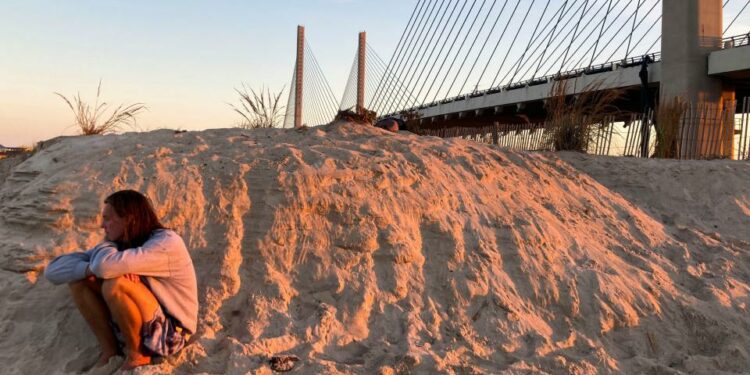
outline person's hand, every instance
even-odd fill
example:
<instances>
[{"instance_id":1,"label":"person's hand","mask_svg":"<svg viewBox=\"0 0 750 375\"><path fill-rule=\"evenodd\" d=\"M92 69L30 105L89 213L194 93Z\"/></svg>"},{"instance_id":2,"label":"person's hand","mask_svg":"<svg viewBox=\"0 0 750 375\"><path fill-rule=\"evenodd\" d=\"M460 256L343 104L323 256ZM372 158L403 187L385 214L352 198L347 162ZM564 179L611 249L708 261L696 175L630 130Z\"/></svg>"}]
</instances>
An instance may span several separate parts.
<instances>
[{"instance_id":1,"label":"person's hand","mask_svg":"<svg viewBox=\"0 0 750 375\"><path fill-rule=\"evenodd\" d=\"M127 274L123 275L123 277L132 282L136 283L140 283L140 276L135 274Z\"/></svg>"}]
</instances>

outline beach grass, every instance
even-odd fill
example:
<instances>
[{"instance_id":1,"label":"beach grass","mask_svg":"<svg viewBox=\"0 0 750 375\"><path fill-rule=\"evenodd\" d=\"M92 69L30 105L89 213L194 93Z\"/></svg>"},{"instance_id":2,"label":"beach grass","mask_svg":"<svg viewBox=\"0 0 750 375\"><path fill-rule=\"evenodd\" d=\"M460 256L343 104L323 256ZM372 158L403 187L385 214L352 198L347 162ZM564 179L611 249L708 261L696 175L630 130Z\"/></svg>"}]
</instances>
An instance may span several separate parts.
<instances>
[{"instance_id":1,"label":"beach grass","mask_svg":"<svg viewBox=\"0 0 750 375\"><path fill-rule=\"evenodd\" d=\"M676 97L670 100L666 100L657 107L656 114L656 120L655 125L656 135L655 150L653 156L657 158L677 158L679 154L678 151L678 143L681 121L688 107L686 102L680 98Z\"/></svg>"},{"instance_id":2,"label":"beach grass","mask_svg":"<svg viewBox=\"0 0 750 375\"><path fill-rule=\"evenodd\" d=\"M239 97L240 105L236 106L230 103L233 110L241 116L242 120L238 127L247 129L268 128L279 127L283 118L284 106L280 106L280 99L284 89L275 94L271 92L269 88L262 88L257 91L249 87L243 83L240 89L234 88Z\"/></svg>"},{"instance_id":3,"label":"beach grass","mask_svg":"<svg viewBox=\"0 0 750 375\"><path fill-rule=\"evenodd\" d=\"M546 147L558 151L573 151L586 152L595 140L597 126L603 126L608 118L617 114L619 110L615 105L616 100L620 98L621 92L614 90L603 90L599 82L592 83L583 88L579 94L569 95L569 81L557 81L553 86L550 96L545 105L547 116L545 124L546 129L551 135L548 140Z\"/></svg>"},{"instance_id":4,"label":"beach grass","mask_svg":"<svg viewBox=\"0 0 750 375\"><path fill-rule=\"evenodd\" d=\"M70 99L56 91L55 94L62 98L74 114L75 120L75 124L83 135L98 135L116 132L127 126L136 127L136 116L148 108L142 103L136 103L128 105L121 104L109 113L109 104L101 100L101 79L97 88L96 100L92 106L81 98L80 93Z\"/></svg>"}]
</instances>

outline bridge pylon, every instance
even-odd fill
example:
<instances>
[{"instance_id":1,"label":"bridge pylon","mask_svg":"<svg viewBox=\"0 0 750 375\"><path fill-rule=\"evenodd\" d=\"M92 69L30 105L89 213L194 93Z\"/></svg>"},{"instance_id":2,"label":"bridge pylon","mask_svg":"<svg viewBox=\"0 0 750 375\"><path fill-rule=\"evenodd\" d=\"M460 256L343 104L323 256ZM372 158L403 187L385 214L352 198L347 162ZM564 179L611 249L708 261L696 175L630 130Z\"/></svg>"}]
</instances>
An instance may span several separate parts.
<instances>
[{"instance_id":1,"label":"bridge pylon","mask_svg":"<svg viewBox=\"0 0 750 375\"><path fill-rule=\"evenodd\" d=\"M294 105L294 128L300 128L303 124L302 120L303 112L304 65L305 26L299 25L297 29L297 53L295 69L295 82Z\"/></svg>"},{"instance_id":2,"label":"bridge pylon","mask_svg":"<svg viewBox=\"0 0 750 375\"><path fill-rule=\"evenodd\" d=\"M364 114L365 110L366 68L366 32L359 32L358 49L358 62L357 91L356 112L359 114Z\"/></svg>"},{"instance_id":3,"label":"bridge pylon","mask_svg":"<svg viewBox=\"0 0 750 375\"><path fill-rule=\"evenodd\" d=\"M709 54L722 48L723 24L723 0L663 0L662 40L662 77L659 102L664 103L675 98L680 98L694 106L701 106L716 111L722 110L725 104L733 105L735 91L720 79L707 75ZM709 134L718 134L716 127L725 126L720 116L706 116L696 119L700 124L684 124L688 127L682 131L686 136L680 146L680 153L687 157L696 158L709 155L709 150L712 146L702 135ZM730 134L722 144L722 153L729 157L732 153L732 138ZM696 133L691 136L684 132Z\"/></svg>"}]
</instances>

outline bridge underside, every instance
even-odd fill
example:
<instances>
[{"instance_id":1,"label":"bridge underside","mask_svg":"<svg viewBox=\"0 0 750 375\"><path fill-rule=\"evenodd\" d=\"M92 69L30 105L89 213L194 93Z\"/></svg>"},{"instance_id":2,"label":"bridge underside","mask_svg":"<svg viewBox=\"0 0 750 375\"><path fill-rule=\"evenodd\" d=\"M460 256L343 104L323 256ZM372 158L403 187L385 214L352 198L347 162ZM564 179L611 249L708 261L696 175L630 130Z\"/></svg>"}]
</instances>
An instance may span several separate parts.
<instances>
[{"instance_id":1,"label":"bridge underside","mask_svg":"<svg viewBox=\"0 0 750 375\"><path fill-rule=\"evenodd\" d=\"M545 101L549 99L555 87L555 81L549 80L511 89L474 96L469 95L450 102L419 109L420 118L418 127L423 128L468 127L489 125L496 122L507 124L542 123L547 116ZM599 90L620 90L620 98L613 104L624 113L641 112L642 106L641 82L639 76L640 66L633 66L591 74L583 74L577 77L567 79L566 89L567 95L574 96L595 87ZM661 73L661 64L657 62L649 65L649 92L653 98L657 97Z\"/></svg>"},{"instance_id":2,"label":"bridge underside","mask_svg":"<svg viewBox=\"0 0 750 375\"><path fill-rule=\"evenodd\" d=\"M725 49L720 51L712 52L709 57L708 68L708 73L710 76L719 77L727 84L734 86L738 98L746 97L750 96L750 45L746 45L740 47Z\"/></svg>"},{"instance_id":3,"label":"bridge underside","mask_svg":"<svg viewBox=\"0 0 750 375\"><path fill-rule=\"evenodd\" d=\"M541 124L547 119L548 115L545 105L545 99L540 99L519 104L505 105L487 109L480 109L451 114L423 118L412 124L417 125L423 129L432 129L458 127L474 127L490 125L494 123L507 124ZM619 99L613 103L618 109L623 120L629 118L632 113L638 113L642 112L641 98L642 94L639 87L622 89ZM658 97L658 84L649 86L649 92L652 97Z\"/></svg>"},{"instance_id":4,"label":"bridge underside","mask_svg":"<svg viewBox=\"0 0 750 375\"><path fill-rule=\"evenodd\" d=\"M547 117L545 103L552 95L555 83L551 80L545 80L514 88L461 97L449 102L432 105L417 109L420 120L410 123L424 129L485 126L495 123L510 124L533 124L543 122ZM641 66L630 66L602 72L583 74L567 79L567 95L574 96L581 93L594 85L598 85L598 90L620 90L620 98L614 104L622 113L623 120L633 113L640 113L643 109L641 83L639 76ZM708 64L709 75L721 78L736 91L737 98L750 97L750 45L713 52L710 56ZM652 98L659 98L662 64L657 62L649 64L649 93ZM742 112L741 101L738 101L737 113Z\"/></svg>"}]
</instances>

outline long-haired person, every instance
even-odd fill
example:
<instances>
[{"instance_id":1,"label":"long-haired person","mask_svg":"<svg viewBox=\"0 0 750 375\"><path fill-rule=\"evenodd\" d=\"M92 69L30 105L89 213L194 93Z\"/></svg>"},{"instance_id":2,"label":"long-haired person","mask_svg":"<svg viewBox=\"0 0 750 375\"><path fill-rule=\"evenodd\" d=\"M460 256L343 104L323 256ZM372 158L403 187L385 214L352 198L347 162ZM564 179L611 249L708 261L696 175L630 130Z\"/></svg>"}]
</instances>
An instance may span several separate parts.
<instances>
[{"instance_id":1,"label":"long-haired person","mask_svg":"<svg viewBox=\"0 0 750 375\"><path fill-rule=\"evenodd\" d=\"M45 277L55 284L68 284L75 304L98 340L102 352L94 368L110 365L122 349L125 359L121 369L126 370L151 363L153 356L168 356L182 349L190 336L196 332L198 305L196 276L190 255L181 237L161 224L148 198L136 191L123 189L105 198L102 214L102 227L105 233L105 240L90 250L63 255L53 260L45 270Z\"/></svg>"}]
</instances>

